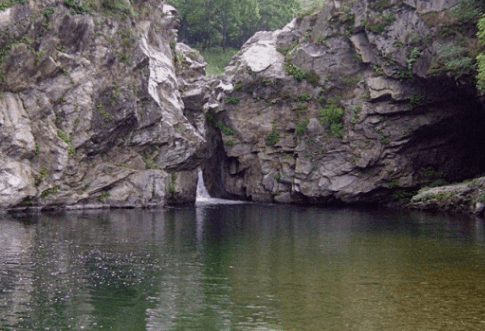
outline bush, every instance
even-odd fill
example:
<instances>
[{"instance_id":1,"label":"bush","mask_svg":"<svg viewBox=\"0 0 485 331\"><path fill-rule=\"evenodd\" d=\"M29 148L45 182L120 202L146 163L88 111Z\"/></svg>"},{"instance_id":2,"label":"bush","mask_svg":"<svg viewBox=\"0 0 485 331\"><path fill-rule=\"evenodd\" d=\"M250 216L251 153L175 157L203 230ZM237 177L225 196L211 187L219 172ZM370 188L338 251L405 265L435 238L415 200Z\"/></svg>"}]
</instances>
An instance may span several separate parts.
<instances>
[{"instance_id":1,"label":"bush","mask_svg":"<svg viewBox=\"0 0 485 331\"><path fill-rule=\"evenodd\" d=\"M343 120L344 110L336 105L335 103L329 103L325 108L318 110L318 119L320 123L324 126L329 128L332 135L342 138L344 134L343 133Z\"/></svg>"},{"instance_id":2,"label":"bush","mask_svg":"<svg viewBox=\"0 0 485 331\"><path fill-rule=\"evenodd\" d=\"M451 72L458 78L462 76L467 75L472 73L474 69L473 58L466 56L468 52L466 48L455 44L452 45L440 44L439 43L435 45L440 63L442 64L443 70Z\"/></svg>"},{"instance_id":3,"label":"bush","mask_svg":"<svg viewBox=\"0 0 485 331\"><path fill-rule=\"evenodd\" d=\"M236 96L232 96L230 95L226 97L225 102L231 104L235 104L235 105L240 103L240 99Z\"/></svg>"}]
</instances>

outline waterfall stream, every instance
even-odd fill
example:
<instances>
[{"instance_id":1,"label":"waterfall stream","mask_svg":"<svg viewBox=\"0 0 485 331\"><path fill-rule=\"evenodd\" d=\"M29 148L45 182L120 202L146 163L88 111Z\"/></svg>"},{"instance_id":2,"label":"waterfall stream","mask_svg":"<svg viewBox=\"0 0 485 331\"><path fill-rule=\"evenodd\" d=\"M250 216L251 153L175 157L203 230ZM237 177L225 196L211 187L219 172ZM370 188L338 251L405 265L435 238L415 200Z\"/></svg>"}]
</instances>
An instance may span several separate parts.
<instances>
[{"instance_id":1,"label":"waterfall stream","mask_svg":"<svg viewBox=\"0 0 485 331\"><path fill-rule=\"evenodd\" d=\"M203 174L201 169L199 169L198 174L197 192L196 195L196 204L228 204L243 203L242 201L228 200L224 199L212 198L208 192L204 184L203 178Z\"/></svg>"},{"instance_id":2,"label":"waterfall stream","mask_svg":"<svg viewBox=\"0 0 485 331\"><path fill-rule=\"evenodd\" d=\"M197 203L204 202L208 202L212 199L211 198L204 184L202 170L199 169L198 174L197 190L196 197L196 201Z\"/></svg>"}]
</instances>

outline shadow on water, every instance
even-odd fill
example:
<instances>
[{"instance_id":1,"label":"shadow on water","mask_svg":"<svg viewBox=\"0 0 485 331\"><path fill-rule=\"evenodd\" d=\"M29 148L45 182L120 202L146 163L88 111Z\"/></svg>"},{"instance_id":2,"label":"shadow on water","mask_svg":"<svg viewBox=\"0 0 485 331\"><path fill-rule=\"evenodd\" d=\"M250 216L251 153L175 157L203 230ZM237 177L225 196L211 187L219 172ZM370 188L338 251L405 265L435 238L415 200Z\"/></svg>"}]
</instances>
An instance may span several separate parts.
<instances>
[{"instance_id":1,"label":"shadow on water","mask_svg":"<svg viewBox=\"0 0 485 331\"><path fill-rule=\"evenodd\" d=\"M128 210L96 211L36 215L20 218L7 215L0 219L0 330L82 329L97 330L410 330L440 329L458 325L465 330L480 330L485 324L483 301L485 297L485 234L482 220L454 216L379 210L338 209L241 203L233 204L208 203L186 208L174 208L158 211Z\"/></svg>"}]
</instances>

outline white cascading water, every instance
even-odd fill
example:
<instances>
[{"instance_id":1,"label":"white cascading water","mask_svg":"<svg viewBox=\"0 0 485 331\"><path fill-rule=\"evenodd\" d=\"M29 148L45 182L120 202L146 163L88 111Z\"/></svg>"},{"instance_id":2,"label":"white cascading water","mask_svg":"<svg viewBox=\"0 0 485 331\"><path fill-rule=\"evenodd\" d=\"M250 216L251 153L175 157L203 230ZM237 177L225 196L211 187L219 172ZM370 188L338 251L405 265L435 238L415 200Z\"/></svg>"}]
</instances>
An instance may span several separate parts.
<instances>
[{"instance_id":1,"label":"white cascading water","mask_svg":"<svg viewBox=\"0 0 485 331\"><path fill-rule=\"evenodd\" d=\"M208 202L212 200L204 184L203 178L203 174L201 169L199 169L198 174L197 192L196 195L196 203L201 203Z\"/></svg>"},{"instance_id":2,"label":"white cascading water","mask_svg":"<svg viewBox=\"0 0 485 331\"><path fill-rule=\"evenodd\" d=\"M229 200L214 198L211 197L206 188L204 184L203 178L203 174L201 169L199 169L198 174L198 179L196 197L196 204L200 205L201 204L231 204L244 203L241 201Z\"/></svg>"}]
</instances>

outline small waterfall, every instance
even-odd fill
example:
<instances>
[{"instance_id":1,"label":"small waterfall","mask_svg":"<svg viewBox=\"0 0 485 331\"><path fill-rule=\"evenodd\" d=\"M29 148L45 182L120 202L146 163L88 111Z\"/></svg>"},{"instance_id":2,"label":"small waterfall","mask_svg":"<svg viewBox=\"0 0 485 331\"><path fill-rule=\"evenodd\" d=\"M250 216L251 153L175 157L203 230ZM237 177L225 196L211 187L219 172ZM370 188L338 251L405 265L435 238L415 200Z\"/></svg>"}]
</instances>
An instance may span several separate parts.
<instances>
[{"instance_id":1,"label":"small waterfall","mask_svg":"<svg viewBox=\"0 0 485 331\"><path fill-rule=\"evenodd\" d=\"M228 200L222 199L212 198L208 192L204 184L203 178L203 174L201 169L199 169L198 174L198 179L196 197L196 205L211 204L233 204L244 203L241 201Z\"/></svg>"},{"instance_id":2,"label":"small waterfall","mask_svg":"<svg viewBox=\"0 0 485 331\"><path fill-rule=\"evenodd\" d=\"M199 169L198 174L197 190L196 197L196 202L209 201L211 200L211 198L204 184L203 178L203 174L201 169Z\"/></svg>"}]
</instances>

